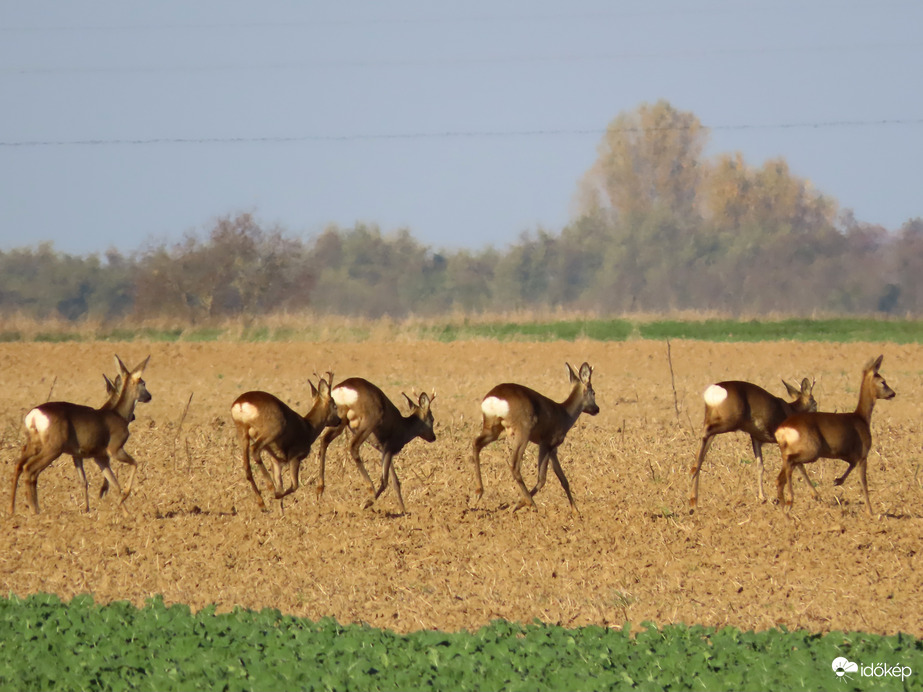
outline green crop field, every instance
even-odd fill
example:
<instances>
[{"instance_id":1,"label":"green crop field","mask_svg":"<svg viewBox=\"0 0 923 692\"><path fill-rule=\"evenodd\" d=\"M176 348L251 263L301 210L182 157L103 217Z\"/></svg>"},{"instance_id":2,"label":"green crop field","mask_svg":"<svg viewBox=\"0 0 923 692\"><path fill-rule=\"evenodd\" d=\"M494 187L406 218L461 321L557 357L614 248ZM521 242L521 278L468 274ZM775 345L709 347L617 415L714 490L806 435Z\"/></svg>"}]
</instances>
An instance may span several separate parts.
<instances>
[{"instance_id":1,"label":"green crop field","mask_svg":"<svg viewBox=\"0 0 923 692\"><path fill-rule=\"evenodd\" d=\"M923 642L912 637L774 630L757 632L674 625L659 628L649 625L633 636L628 630L597 627L570 629L542 624L522 625L498 621L475 632L419 631L404 635L360 625L341 626L331 619L314 622L267 609L257 612L239 609L221 615L206 607L193 615L186 606L167 606L156 598L140 609L123 602L97 607L91 597L77 597L66 605L53 595L0 599L0 690L587 690L612 689L667 690L864 690L923 689ZM858 669L838 677L831 663L841 657L857 663ZM875 666L897 660L899 665Z\"/></svg>"},{"instance_id":2,"label":"green crop field","mask_svg":"<svg viewBox=\"0 0 923 692\"><path fill-rule=\"evenodd\" d=\"M223 340L246 342L287 341L291 340L357 342L379 339L426 339L446 342L475 339L506 341L570 341L581 339L604 341L687 339L721 342L797 341L923 343L923 321L867 318L783 319L776 320L686 319L544 319L532 320L473 317L450 321L435 319L398 322L383 320L379 321L289 316L281 321L268 318L241 325L237 323L205 327L99 326L50 325L31 322L19 328L0 331L0 342L34 341L55 343L77 341L209 342Z\"/></svg>"}]
</instances>

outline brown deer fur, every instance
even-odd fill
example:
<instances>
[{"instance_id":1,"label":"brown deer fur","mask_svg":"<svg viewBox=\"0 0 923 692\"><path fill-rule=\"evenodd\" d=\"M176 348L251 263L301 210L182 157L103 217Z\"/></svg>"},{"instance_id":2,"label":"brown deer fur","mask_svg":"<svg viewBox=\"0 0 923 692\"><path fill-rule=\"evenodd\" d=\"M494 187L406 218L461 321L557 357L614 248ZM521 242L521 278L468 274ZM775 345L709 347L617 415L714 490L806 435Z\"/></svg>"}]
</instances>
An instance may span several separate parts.
<instances>
[{"instance_id":1,"label":"brown deer fur","mask_svg":"<svg viewBox=\"0 0 923 692\"><path fill-rule=\"evenodd\" d=\"M862 372L858 405L853 413L800 413L789 417L777 428L775 436L782 453L782 468L777 480L778 501L790 508L793 502L792 473L795 467L800 468L821 458L839 459L849 463L845 473L834 481L835 486L841 485L856 466L859 470L859 476L868 515L872 515L867 483L867 459L872 443L870 423L876 399L894 399L895 393L880 374L879 370L883 359L883 355L867 363ZM784 490L787 485L790 499L785 501Z\"/></svg>"},{"instance_id":2,"label":"brown deer fur","mask_svg":"<svg viewBox=\"0 0 923 692\"><path fill-rule=\"evenodd\" d=\"M520 490L521 498L514 510L527 506L535 507L533 497L544 486L549 460L565 492L572 509L579 514L568 482L558 459L557 450L581 414L597 415L599 411L591 381L592 369L587 362L583 364L578 373L566 362L568 374L572 389L568 397L561 404L523 385L512 383L499 384L489 391L481 403L483 422L482 431L473 442L473 459L476 484L475 493L477 502L483 495L483 485L480 468L480 453L483 448L497 439L505 430L512 446L510 466L515 481ZM538 445L538 476L536 486L530 491L526 488L521 473L522 458L529 441Z\"/></svg>"},{"instance_id":3,"label":"brown deer fur","mask_svg":"<svg viewBox=\"0 0 923 692\"><path fill-rule=\"evenodd\" d=\"M111 483L122 494L118 507L127 515L123 504L131 491L137 466L135 460L124 450L129 434L128 424L132 419L136 403L150 401L151 397L141 376L150 357L130 371L116 355L121 379L117 397L112 397L99 409L67 402L49 402L32 409L26 416L24 422L24 435L26 439L13 473L10 514L14 514L17 486L21 474L26 487L27 501L37 515L39 511L37 485L38 475L63 453L71 455L86 484L82 463L84 458L93 458L106 478L101 496ZM110 465L112 457L132 467L123 493Z\"/></svg>"},{"instance_id":4,"label":"brown deer fur","mask_svg":"<svg viewBox=\"0 0 923 692\"><path fill-rule=\"evenodd\" d=\"M328 372L328 379L320 378L316 388L309 380L313 398L312 406L306 415L301 416L275 396L263 391L250 391L239 396L232 405L231 410L242 452L245 474L260 507L265 509L265 504L254 480L251 467L252 458L266 479L275 498L280 500L298 489L301 462L308 456L313 443L325 427L339 425L340 421L336 405L331 396L330 387L333 375ZM292 486L287 490L283 490L282 467L288 465L292 475ZM273 473L269 474L262 460L262 453L265 449L272 459Z\"/></svg>"},{"instance_id":5,"label":"brown deer fur","mask_svg":"<svg viewBox=\"0 0 923 692\"><path fill-rule=\"evenodd\" d=\"M765 500L763 487L764 467L762 451L763 444L775 442L776 428L792 413L816 411L817 405L812 393L813 384L804 378L800 390L783 380L783 384L794 401L788 402L771 394L755 384L741 381L726 381L711 385L705 392L705 412L701 445L694 465L691 470L692 475L689 501L690 507L695 507L697 503L699 474L715 435L738 431L748 433L757 465L757 487L759 500ZM802 475L817 498L818 494L802 467Z\"/></svg>"},{"instance_id":6,"label":"brown deer fur","mask_svg":"<svg viewBox=\"0 0 923 692\"><path fill-rule=\"evenodd\" d=\"M325 432L321 439L320 454L320 473L316 490L318 498L324 493L325 462L327 446L348 428L352 436L349 447L350 454L362 476L369 485L372 496L364 503L364 507L369 507L387 487L389 480L393 483L401 513L405 512L400 483L393 464L393 457L401 451L406 444L418 436L428 442L435 442L434 423L431 405L435 397L435 391L431 396L421 392L416 403L410 396L403 394L409 405L409 413L404 417L397 408L377 386L362 378L348 378L334 387L332 393L341 413L341 422L339 426ZM368 439L381 453L382 477L377 492L358 452L361 446Z\"/></svg>"}]
</instances>

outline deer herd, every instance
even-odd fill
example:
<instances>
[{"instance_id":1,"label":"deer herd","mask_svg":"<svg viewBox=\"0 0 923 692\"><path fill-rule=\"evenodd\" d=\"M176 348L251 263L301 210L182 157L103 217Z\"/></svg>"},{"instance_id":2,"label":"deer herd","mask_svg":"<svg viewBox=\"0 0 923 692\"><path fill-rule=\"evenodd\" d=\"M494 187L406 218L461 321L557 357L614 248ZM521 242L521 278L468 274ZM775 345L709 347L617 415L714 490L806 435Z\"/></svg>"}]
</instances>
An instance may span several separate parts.
<instances>
[{"instance_id":1,"label":"deer herd","mask_svg":"<svg viewBox=\"0 0 923 692\"><path fill-rule=\"evenodd\" d=\"M403 395L409 412L405 416L377 385L355 376L335 384L332 371L309 383L313 399L311 408L302 416L268 391L249 391L239 396L231 406L246 478L261 509L267 506L253 476L252 463L259 468L272 497L280 502L299 488L300 466L319 437L319 470L315 496L320 499L324 492L326 453L330 444L346 431L350 432L349 454L370 491L362 507L370 507L391 483L402 515L406 511L393 458L417 436L430 443L436 440L432 407L436 394ZM883 356L869 361L862 371L857 408L849 413L818 412L811 381L803 379L799 388L782 381L792 400L786 401L749 382L725 381L710 385L704 392L705 414L700 447L691 471L690 511L697 507L699 474L715 435L737 431L749 434L756 462L758 498L764 501L762 445L778 443L783 465L777 479L777 500L789 511L794 500L792 474L797 468L816 498L820 497L804 466L822 458L844 460L849 466L833 483L840 486L856 466L868 515L873 515L867 487L867 460L871 445L870 419L876 401L896 396L879 372ZM22 476L28 505L38 514L38 475L64 453L72 457L82 485L85 511L89 511L89 487L82 463L91 457L104 475L100 498L113 486L120 495L117 507L128 516L124 503L131 492L137 464L125 449L136 405L152 400L142 376L150 356L131 370L116 356L118 374L113 381L104 375L108 398L99 408L65 402L48 402L29 410L23 421L23 447L13 470L10 514L14 514L17 488ZM566 364L571 390L563 402L557 402L522 384L504 383L491 388L481 401L482 428L472 445L476 504L484 494L479 460L482 449L506 433L512 452L508 462L521 499L512 508L535 507L534 496L544 487L549 461L574 513L580 515L558 456L558 448L582 413L598 415L591 366L586 362L577 370ZM538 445L538 471L536 485L530 491L523 480L521 465L528 442ZM381 453L381 477L377 490L359 454L367 440ZM122 489L110 463L113 458L129 466L128 480ZM282 472L288 468L291 485L285 489ZM271 473L263 463L263 451L270 455Z\"/></svg>"}]
</instances>

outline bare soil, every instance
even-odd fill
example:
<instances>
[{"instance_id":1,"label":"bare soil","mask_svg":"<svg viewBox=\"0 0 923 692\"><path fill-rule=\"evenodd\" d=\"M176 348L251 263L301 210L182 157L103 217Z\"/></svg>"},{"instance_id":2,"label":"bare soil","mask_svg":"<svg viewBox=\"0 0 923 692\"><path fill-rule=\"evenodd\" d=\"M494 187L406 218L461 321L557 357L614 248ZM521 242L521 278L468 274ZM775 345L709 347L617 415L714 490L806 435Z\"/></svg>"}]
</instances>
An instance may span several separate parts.
<instances>
[{"instance_id":1,"label":"bare soil","mask_svg":"<svg viewBox=\"0 0 923 692\"><path fill-rule=\"evenodd\" d=\"M923 347L902 345L797 343L719 344L686 341L662 342L410 343L139 343L0 344L0 444L6 470L0 512L0 589L5 593L54 592L66 599L88 591L100 602L127 599L139 605L156 594L192 606L271 608L314 619L326 616L397 630L477 628L497 618L578 626L682 622L760 630L773 627L923 634L921 415ZM229 409L237 395L252 388L268 390L303 412L309 405L308 377L331 368L340 379L365 376L403 406L402 391L435 389L436 443L412 442L396 460L408 513L399 517L391 488L369 510L360 508L368 494L341 438L330 448L324 498L315 500L316 450L302 468L302 488L279 507L260 511L246 483ZM724 379L747 379L783 395L782 379L816 378L815 394L822 410L853 410L861 368L870 357L885 353L882 372L898 396L875 407L868 477L875 518L866 515L857 476L834 488L844 463L826 460L808 467L823 499L816 502L799 478L790 516L773 502L758 502L749 439L739 433L717 437L702 473L698 510L688 512L689 471L698 448L705 386ZM94 497L102 476L91 462L86 466L92 487L91 513L83 513L81 491L70 458L61 457L39 477L40 515L31 514L20 491L15 515L8 517L9 482L21 442L21 419L31 407L50 398L98 405L106 398L101 372L114 375L114 351L131 366L152 354L145 378L154 401L139 407L127 448L141 464L124 519L113 496ZM593 364L600 415L580 418L559 453L583 517L574 516L553 473L537 498L538 510L512 511L518 496L507 465L509 449L505 439L484 449L484 498L474 505L470 445L480 429L479 400L495 383L518 381L562 401L569 389L564 362ZM779 450L766 446L766 495L774 498ZM535 447L523 463L528 486L535 481ZM368 444L363 455L374 478L379 456Z\"/></svg>"}]
</instances>

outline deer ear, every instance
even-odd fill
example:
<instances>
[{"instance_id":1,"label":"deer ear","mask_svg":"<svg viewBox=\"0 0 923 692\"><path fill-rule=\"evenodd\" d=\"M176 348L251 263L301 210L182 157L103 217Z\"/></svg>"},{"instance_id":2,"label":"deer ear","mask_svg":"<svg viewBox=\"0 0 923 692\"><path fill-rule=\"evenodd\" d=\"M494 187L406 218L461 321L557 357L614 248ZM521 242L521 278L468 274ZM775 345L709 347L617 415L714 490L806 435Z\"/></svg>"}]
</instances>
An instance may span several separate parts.
<instances>
[{"instance_id":1,"label":"deer ear","mask_svg":"<svg viewBox=\"0 0 923 692\"><path fill-rule=\"evenodd\" d=\"M801 384L801 393L808 394L812 392L814 384L804 377Z\"/></svg>"},{"instance_id":2,"label":"deer ear","mask_svg":"<svg viewBox=\"0 0 923 692\"><path fill-rule=\"evenodd\" d=\"M107 394L112 394L117 390L117 386L109 379L107 375L103 374L104 379L106 386Z\"/></svg>"},{"instance_id":3,"label":"deer ear","mask_svg":"<svg viewBox=\"0 0 923 692\"><path fill-rule=\"evenodd\" d=\"M318 388L316 388L312 381L309 379L307 381L309 385L311 392L312 397L317 397L318 393ZM320 383L323 383L323 380L321 378Z\"/></svg>"},{"instance_id":4,"label":"deer ear","mask_svg":"<svg viewBox=\"0 0 923 692\"><path fill-rule=\"evenodd\" d=\"M425 410L429 408L432 400L429 395L424 392L422 392L419 397L419 407Z\"/></svg>"},{"instance_id":5,"label":"deer ear","mask_svg":"<svg viewBox=\"0 0 923 692\"><path fill-rule=\"evenodd\" d=\"M409 396L404 392L402 392L403 395L409 405L410 409L412 410L417 407L417 403Z\"/></svg>"},{"instance_id":6,"label":"deer ear","mask_svg":"<svg viewBox=\"0 0 923 692\"><path fill-rule=\"evenodd\" d=\"M576 382L580 379L578 375L574 370L570 364L566 362L565 364L566 366L570 382Z\"/></svg>"},{"instance_id":7,"label":"deer ear","mask_svg":"<svg viewBox=\"0 0 923 692\"><path fill-rule=\"evenodd\" d=\"M115 358L117 369L124 375L129 375L130 373L129 369L125 365L116 353Z\"/></svg>"},{"instance_id":8,"label":"deer ear","mask_svg":"<svg viewBox=\"0 0 923 692\"><path fill-rule=\"evenodd\" d=\"M140 376L143 372L147 365L149 361L151 356L149 354L146 359L138 365L132 370L131 374L135 376Z\"/></svg>"},{"instance_id":9,"label":"deer ear","mask_svg":"<svg viewBox=\"0 0 923 692\"><path fill-rule=\"evenodd\" d=\"M321 378L318 383L318 391L322 396L329 397L330 395L330 386L329 382Z\"/></svg>"},{"instance_id":10,"label":"deer ear","mask_svg":"<svg viewBox=\"0 0 923 692\"><path fill-rule=\"evenodd\" d=\"M802 391L792 385L784 380L782 382L786 389L789 395L793 397L797 397L801 395Z\"/></svg>"},{"instance_id":11,"label":"deer ear","mask_svg":"<svg viewBox=\"0 0 923 692\"><path fill-rule=\"evenodd\" d=\"M590 365L586 362L584 362L581 367L579 373L580 381L585 384L589 384L592 373L592 369Z\"/></svg>"},{"instance_id":12,"label":"deer ear","mask_svg":"<svg viewBox=\"0 0 923 692\"><path fill-rule=\"evenodd\" d=\"M876 359L870 359L864 367L864 371L872 370L878 372L882 362L883 358L883 354Z\"/></svg>"}]
</instances>

